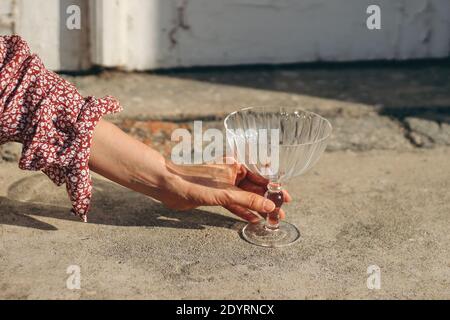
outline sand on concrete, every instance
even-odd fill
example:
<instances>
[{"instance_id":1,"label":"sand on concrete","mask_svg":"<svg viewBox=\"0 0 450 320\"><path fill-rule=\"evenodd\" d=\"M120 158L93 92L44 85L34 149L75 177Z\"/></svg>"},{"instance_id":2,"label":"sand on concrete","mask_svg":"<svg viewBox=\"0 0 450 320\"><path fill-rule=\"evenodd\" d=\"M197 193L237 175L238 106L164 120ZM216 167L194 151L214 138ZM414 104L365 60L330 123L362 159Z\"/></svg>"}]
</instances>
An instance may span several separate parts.
<instances>
[{"instance_id":1,"label":"sand on concrete","mask_svg":"<svg viewBox=\"0 0 450 320\"><path fill-rule=\"evenodd\" d=\"M113 95L119 98L125 109L123 113L110 118L131 134L166 154L170 147L167 142L173 129L179 126L189 128L195 119L205 120L204 126L221 128L220 119L229 112L248 105L295 105L318 112L331 120L334 130L327 151L314 169L287 186L295 201L285 207L288 221L298 224L303 239L293 246L280 249L259 248L246 243L238 234L244 223L221 208L201 208L187 212L174 212L145 197L127 190L98 176L94 176L94 201L89 224L84 224L68 214L70 206L64 187L57 188L41 173L20 171L15 162L20 155L20 146L9 144L0 147L0 298L137 299L225 298L234 299L319 299L450 298L450 82L450 64L446 61L401 64L359 64L187 70L158 73L136 73L104 72L98 75L66 76L86 95ZM70 265L79 266L81 271L81 290L69 290L66 285ZM368 290L368 267L376 265L381 270L381 289Z\"/></svg>"},{"instance_id":2,"label":"sand on concrete","mask_svg":"<svg viewBox=\"0 0 450 320\"><path fill-rule=\"evenodd\" d=\"M290 247L274 249L256 247L240 239L239 230L244 224L220 208L203 208L187 212L174 212L166 209L150 199L125 189L96 176L91 223L85 224L68 215L69 204L64 189L55 187L43 174L20 171L16 164L8 163L0 167L0 298L13 299L49 298L88 299L122 298L129 299L301 299L334 298L338 299L395 298L450 298L450 160L450 148L418 149L403 152L374 150L362 153L347 151L327 152L313 170L290 184L289 189L295 200L286 207L288 221L298 225L302 233L302 240ZM81 290L70 290L66 288L67 267L77 264L81 270ZM367 286L367 268L375 264L381 268L381 290L369 290Z\"/></svg>"}]
</instances>

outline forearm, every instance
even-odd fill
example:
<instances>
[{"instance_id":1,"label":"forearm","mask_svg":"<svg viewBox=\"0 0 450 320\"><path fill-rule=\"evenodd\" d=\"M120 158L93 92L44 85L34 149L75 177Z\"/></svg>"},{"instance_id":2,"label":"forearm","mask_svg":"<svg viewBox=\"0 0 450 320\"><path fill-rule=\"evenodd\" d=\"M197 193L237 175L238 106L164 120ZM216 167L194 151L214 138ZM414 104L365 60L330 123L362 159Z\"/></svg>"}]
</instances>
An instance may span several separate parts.
<instances>
[{"instance_id":1,"label":"forearm","mask_svg":"<svg viewBox=\"0 0 450 320\"><path fill-rule=\"evenodd\" d=\"M181 166L173 164L156 151L128 135L112 124L106 121L100 121L95 128L92 144L89 164L91 169L105 177L126 187L151 197L160 201L170 208L181 210L191 209L204 205L221 205L246 220L252 221L260 219L249 210L263 213L272 212L275 208L275 204L261 195L265 192L264 188L249 181L242 185L244 189L236 187L236 178L239 182L246 176L246 170L238 164L226 165L217 165L213 164L194 166Z\"/></svg>"},{"instance_id":2,"label":"forearm","mask_svg":"<svg viewBox=\"0 0 450 320\"><path fill-rule=\"evenodd\" d=\"M241 184L242 189L236 186L242 179L237 179L239 171L246 174L240 165L175 166L156 151L128 135L112 124L105 121L98 121L102 116L120 111L121 107L117 100L111 97L96 99L92 97L82 97L73 85L46 69L37 56L32 55L26 43L18 36L0 37L0 65L2 65L2 79L7 79L0 84L0 97L6 102L0 113L0 141L16 141L24 143L24 148L19 165L22 169L33 170L41 170L59 185L65 183L72 205L72 212L86 221L90 206L92 184L87 173L89 168L111 180L131 189L152 197L163 202L166 206L176 209L188 209L206 205L220 205L246 219L252 219L252 215L247 213L248 209L260 212L265 210L263 204L270 204L272 211L275 205L261 196L265 190L255 190L251 183ZM89 154L85 148L93 137ZM38 126L40 130L28 130ZM49 143L42 143L46 137ZM94 133L89 129L95 127ZM22 99L23 95L30 99Z\"/></svg>"},{"instance_id":3,"label":"forearm","mask_svg":"<svg viewBox=\"0 0 450 320\"><path fill-rule=\"evenodd\" d=\"M94 133L89 164L91 169L95 172L126 187L160 200L164 199L164 189L169 182L174 178L172 173L168 171L165 158L155 150L128 135L113 124L102 119L96 126Z\"/></svg>"}]
</instances>

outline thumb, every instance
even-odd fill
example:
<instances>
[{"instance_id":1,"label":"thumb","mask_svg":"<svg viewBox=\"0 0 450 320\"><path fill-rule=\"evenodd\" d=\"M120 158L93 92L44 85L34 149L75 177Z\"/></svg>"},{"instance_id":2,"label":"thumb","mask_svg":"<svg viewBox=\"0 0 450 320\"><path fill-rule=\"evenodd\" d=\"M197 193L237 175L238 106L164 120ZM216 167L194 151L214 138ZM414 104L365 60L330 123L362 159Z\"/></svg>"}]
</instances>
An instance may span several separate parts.
<instances>
[{"instance_id":1,"label":"thumb","mask_svg":"<svg viewBox=\"0 0 450 320\"><path fill-rule=\"evenodd\" d=\"M255 193L244 191L238 188L231 188L225 192L221 191L221 195L219 197L222 206L230 206L237 205L254 211L268 213L272 212L275 208L275 204L270 200L266 198Z\"/></svg>"}]
</instances>

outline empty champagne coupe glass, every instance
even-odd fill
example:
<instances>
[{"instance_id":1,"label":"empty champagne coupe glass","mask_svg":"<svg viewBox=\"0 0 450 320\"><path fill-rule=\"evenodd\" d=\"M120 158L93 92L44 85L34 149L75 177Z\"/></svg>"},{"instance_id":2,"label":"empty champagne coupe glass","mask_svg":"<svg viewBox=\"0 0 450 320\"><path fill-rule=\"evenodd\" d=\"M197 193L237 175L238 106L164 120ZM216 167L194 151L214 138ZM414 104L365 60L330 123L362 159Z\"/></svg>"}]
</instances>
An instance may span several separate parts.
<instances>
[{"instance_id":1,"label":"empty champagne coupe glass","mask_svg":"<svg viewBox=\"0 0 450 320\"><path fill-rule=\"evenodd\" d=\"M279 211L284 201L282 190L282 185L287 181L302 174L315 165L325 149L333 127L328 120L317 114L294 107L250 107L231 113L225 118L224 123L226 130L228 149L237 161L245 165L247 169L256 174L268 179L267 191L265 197L273 201L276 206L275 210L267 215L266 219L256 223L250 223L243 228L242 235L249 242L256 245L268 247L280 247L292 244L300 238L300 233L297 227L279 219Z\"/></svg>"}]
</instances>

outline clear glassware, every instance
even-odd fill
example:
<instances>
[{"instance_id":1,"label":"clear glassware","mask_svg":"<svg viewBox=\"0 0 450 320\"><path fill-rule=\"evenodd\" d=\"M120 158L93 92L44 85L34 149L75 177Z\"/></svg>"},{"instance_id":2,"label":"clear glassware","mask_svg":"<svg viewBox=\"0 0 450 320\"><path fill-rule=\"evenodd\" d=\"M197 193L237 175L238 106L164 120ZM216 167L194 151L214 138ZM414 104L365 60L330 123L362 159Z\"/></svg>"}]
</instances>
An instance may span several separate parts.
<instances>
[{"instance_id":1,"label":"clear glassware","mask_svg":"<svg viewBox=\"0 0 450 320\"><path fill-rule=\"evenodd\" d=\"M269 180L265 197L271 200L276 204L276 208L272 213L268 214L266 220L258 223L250 223L243 228L242 235L248 241L256 245L267 247L282 247L293 243L300 238L300 233L297 227L287 222L279 220L279 211L283 201L282 184L291 179L302 174L315 165L325 149L333 127L328 120L317 114L293 107L250 107L229 114L224 121L229 149L238 162L242 163L253 173L263 176Z\"/></svg>"}]
</instances>

